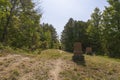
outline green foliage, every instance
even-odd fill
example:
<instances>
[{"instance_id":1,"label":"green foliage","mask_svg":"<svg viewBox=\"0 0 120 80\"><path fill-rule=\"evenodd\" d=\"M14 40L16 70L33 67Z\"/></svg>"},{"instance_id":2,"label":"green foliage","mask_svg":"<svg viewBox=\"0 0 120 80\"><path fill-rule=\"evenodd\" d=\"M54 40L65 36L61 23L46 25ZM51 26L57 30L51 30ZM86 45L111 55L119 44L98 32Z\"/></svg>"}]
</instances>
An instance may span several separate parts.
<instances>
[{"instance_id":1,"label":"green foliage","mask_svg":"<svg viewBox=\"0 0 120 80\"><path fill-rule=\"evenodd\" d=\"M101 39L101 25L100 27L101 23L101 13L99 9L100 8L95 8L94 12L92 13L91 18L88 23L87 33L88 35L89 43L89 47L90 45L93 49L93 51L97 52L101 52L102 53Z\"/></svg>"},{"instance_id":2,"label":"green foliage","mask_svg":"<svg viewBox=\"0 0 120 80\"><path fill-rule=\"evenodd\" d=\"M76 42L81 42L83 47L83 49L84 51L86 47L92 47L93 51L93 52L97 52L95 53L101 55L106 55L112 57L120 57L120 2L117 0L116 1L112 0L108 0L108 3L111 5L107 7L105 7L105 9L102 14L100 10L98 9L100 8L95 8L94 12L92 13L91 18L87 23L80 21L76 21L71 18L65 26L63 31L62 33L61 40L63 47L66 51L73 51L73 44Z\"/></svg>"},{"instance_id":3,"label":"green foliage","mask_svg":"<svg viewBox=\"0 0 120 80\"><path fill-rule=\"evenodd\" d=\"M3 48L10 47L16 49L22 49L30 51L46 49L53 48L57 48L59 47L59 43L56 30L55 29L52 25L46 24L44 24L40 25L41 13L38 13L35 7L36 7L34 1L30 0L0 0L0 49L5 49ZM81 42L83 47L83 49L84 51L86 47L92 47L94 52L95 51L98 55L100 52L100 55L107 55L111 57L120 57L120 1L118 0L108 0L109 6L107 7L105 7L105 9L102 14L99 9L100 8L95 8L94 12L92 13L91 18L87 23L82 21L76 21L71 18L70 18L68 22L65 26L63 32L62 31L61 41L63 48L67 51L73 51L73 46L74 42Z\"/></svg>"},{"instance_id":4,"label":"green foliage","mask_svg":"<svg viewBox=\"0 0 120 80\"><path fill-rule=\"evenodd\" d=\"M101 16L101 13L98 8L95 9L93 15L92 13L91 19L89 23L89 26L87 30L89 37L89 41L91 42L91 46L92 46L94 51L96 50L97 52L101 52L100 54L104 52L105 53L107 53L104 55L107 55L111 57L120 57L120 2L117 0L108 0L108 3L111 5L107 7L105 7L105 9L102 14Z\"/></svg>"},{"instance_id":5,"label":"green foliage","mask_svg":"<svg viewBox=\"0 0 120 80\"><path fill-rule=\"evenodd\" d=\"M7 16L5 15L10 13L6 11L6 7L11 7L9 0L0 0L0 20L1 18Z\"/></svg>"},{"instance_id":6,"label":"green foliage","mask_svg":"<svg viewBox=\"0 0 120 80\"><path fill-rule=\"evenodd\" d=\"M110 5L108 8L107 6L103 13L102 27L103 35L103 43L104 43L103 45L104 49L107 54L108 55L112 57L120 57L120 2L117 0L116 1L112 0L108 0L108 1Z\"/></svg>"},{"instance_id":7,"label":"green foliage","mask_svg":"<svg viewBox=\"0 0 120 80\"><path fill-rule=\"evenodd\" d=\"M67 51L71 51L72 53L73 49L73 46L75 42L81 42L83 45L84 50L86 45L87 46L86 40L87 42L87 37L86 33L87 23L82 21L75 21L71 18L70 18L67 24L66 24L62 33L61 41L65 50Z\"/></svg>"},{"instance_id":8,"label":"green foliage","mask_svg":"<svg viewBox=\"0 0 120 80\"><path fill-rule=\"evenodd\" d=\"M41 13L38 13L36 9L35 11L35 3L32 2L32 0L0 0L0 40L1 44L5 46L9 46L15 49L18 48L28 50L33 50L31 51L42 48L41 46L45 43L45 48L43 49L50 48L55 48L57 43L58 43L57 36L57 34L55 30L52 25L48 25L48 29L46 30L42 30L42 25L40 25ZM44 33L45 40L42 40L43 36L42 33Z\"/></svg>"},{"instance_id":9,"label":"green foliage","mask_svg":"<svg viewBox=\"0 0 120 80\"><path fill-rule=\"evenodd\" d=\"M42 40L41 44L41 48L46 49L46 48L49 49L54 48L58 48L59 44L56 30L55 29L52 25L46 24L43 23L41 26L41 36L40 34L41 38L41 42Z\"/></svg>"}]
</instances>

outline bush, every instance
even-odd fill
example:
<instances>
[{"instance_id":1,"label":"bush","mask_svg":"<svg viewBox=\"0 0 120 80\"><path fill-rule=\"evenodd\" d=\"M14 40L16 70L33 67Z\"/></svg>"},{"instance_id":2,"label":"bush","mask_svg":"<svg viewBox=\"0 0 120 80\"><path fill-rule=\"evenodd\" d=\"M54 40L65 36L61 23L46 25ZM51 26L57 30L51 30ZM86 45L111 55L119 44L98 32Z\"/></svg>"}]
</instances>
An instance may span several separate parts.
<instances>
[{"instance_id":1,"label":"bush","mask_svg":"<svg viewBox=\"0 0 120 80\"><path fill-rule=\"evenodd\" d=\"M2 43L0 43L0 49L4 49L4 47Z\"/></svg>"}]
</instances>

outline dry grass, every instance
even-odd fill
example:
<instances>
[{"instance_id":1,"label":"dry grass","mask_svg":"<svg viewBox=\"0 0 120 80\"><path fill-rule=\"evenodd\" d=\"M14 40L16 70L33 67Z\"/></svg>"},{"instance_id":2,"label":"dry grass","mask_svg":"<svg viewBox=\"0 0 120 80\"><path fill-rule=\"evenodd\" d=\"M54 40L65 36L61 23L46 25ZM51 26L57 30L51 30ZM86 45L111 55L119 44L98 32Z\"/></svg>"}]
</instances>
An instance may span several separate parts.
<instances>
[{"instance_id":1,"label":"dry grass","mask_svg":"<svg viewBox=\"0 0 120 80\"><path fill-rule=\"evenodd\" d=\"M68 61L68 62L70 66L70 68L69 69L65 68L63 72L61 72L62 80L120 80L120 62L114 60L109 58L106 58L98 56L89 56L85 55L86 66L80 65L78 65L70 61Z\"/></svg>"},{"instance_id":2,"label":"dry grass","mask_svg":"<svg viewBox=\"0 0 120 80\"><path fill-rule=\"evenodd\" d=\"M44 50L46 51L42 51L41 54L20 54L0 54L0 80L46 80L50 79L49 80L53 79L58 80L120 80L120 61L115 59L105 58L107 57L95 56L91 56L85 55L86 66L80 65L78 65L72 61L72 55L73 54L58 50ZM60 64L59 62L60 60ZM60 70L57 70L58 69ZM51 74L52 73L54 74Z\"/></svg>"}]
</instances>

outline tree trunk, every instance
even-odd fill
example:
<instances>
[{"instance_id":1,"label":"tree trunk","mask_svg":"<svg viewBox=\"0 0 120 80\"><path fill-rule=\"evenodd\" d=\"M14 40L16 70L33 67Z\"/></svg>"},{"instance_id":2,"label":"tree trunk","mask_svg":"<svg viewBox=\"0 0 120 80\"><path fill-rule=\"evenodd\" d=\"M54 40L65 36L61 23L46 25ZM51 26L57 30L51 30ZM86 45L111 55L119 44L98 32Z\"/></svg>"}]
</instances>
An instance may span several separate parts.
<instances>
[{"instance_id":1,"label":"tree trunk","mask_svg":"<svg viewBox=\"0 0 120 80\"><path fill-rule=\"evenodd\" d=\"M10 15L7 16L7 18L5 26L3 28L3 32L1 42L2 40L2 43L6 44L7 40L8 30L8 28L10 24L11 19L13 14L13 12L15 8L16 0L15 0L13 4L12 3L12 7L10 11ZM7 13L7 8L6 11Z\"/></svg>"}]
</instances>

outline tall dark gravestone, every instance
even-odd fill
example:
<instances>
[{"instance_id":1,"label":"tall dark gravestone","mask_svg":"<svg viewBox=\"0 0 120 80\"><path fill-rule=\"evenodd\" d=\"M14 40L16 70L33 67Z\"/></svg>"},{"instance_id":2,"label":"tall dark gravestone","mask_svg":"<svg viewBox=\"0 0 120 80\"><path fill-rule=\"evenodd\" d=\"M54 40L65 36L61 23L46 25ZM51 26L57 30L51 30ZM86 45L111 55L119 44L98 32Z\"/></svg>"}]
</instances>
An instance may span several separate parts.
<instances>
[{"instance_id":1,"label":"tall dark gravestone","mask_svg":"<svg viewBox=\"0 0 120 80\"><path fill-rule=\"evenodd\" d=\"M82 49L82 44L80 42L76 42L75 44L74 42L74 52L73 50L74 54L73 57L73 61L77 62L82 61L80 62L84 61L84 57Z\"/></svg>"}]
</instances>

